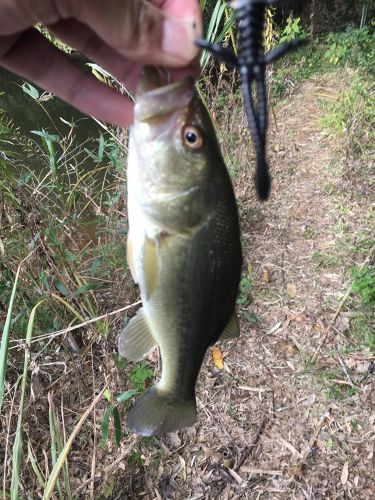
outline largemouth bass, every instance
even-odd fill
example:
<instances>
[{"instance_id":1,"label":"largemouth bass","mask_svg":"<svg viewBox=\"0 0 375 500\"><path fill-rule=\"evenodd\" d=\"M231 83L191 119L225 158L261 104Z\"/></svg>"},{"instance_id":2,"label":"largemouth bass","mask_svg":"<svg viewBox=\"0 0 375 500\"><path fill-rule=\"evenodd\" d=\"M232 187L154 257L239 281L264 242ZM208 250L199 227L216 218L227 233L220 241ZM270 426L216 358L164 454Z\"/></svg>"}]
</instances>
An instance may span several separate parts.
<instances>
[{"instance_id":1,"label":"largemouth bass","mask_svg":"<svg viewBox=\"0 0 375 500\"><path fill-rule=\"evenodd\" d=\"M133 125L130 132L128 166L128 212L129 218L128 249L128 262L134 280L139 285L143 306L129 322L119 337L119 354L133 361L144 359L156 345L160 345L162 372L160 381L140 398L130 412L128 418L129 425L137 434L145 436L157 435L193 425L196 419L195 385L206 350L221 337L232 338L239 335L238 324L234 309L240 277L242 259L238 213L230 178L221 155L211 120L195 89L194 79L188 78L168 85L165 73L154 67L144 67L136 95Z\"/></svg>"}]
</instances>

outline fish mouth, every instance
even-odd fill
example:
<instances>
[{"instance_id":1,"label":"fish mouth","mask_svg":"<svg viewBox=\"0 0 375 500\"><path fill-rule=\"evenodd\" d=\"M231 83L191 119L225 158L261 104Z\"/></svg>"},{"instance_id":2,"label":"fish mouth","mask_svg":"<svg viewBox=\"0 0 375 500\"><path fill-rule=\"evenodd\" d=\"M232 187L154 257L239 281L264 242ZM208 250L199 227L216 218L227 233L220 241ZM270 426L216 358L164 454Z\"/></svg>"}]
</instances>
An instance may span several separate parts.
<instances>
[{"instance_id":1,"label":"fish mouth","mask_svg":"<svg viewBox=\"0 0 375 500\"><path fill-rule=\"evenodd\" d=\"M169 80L167 72L155 66L145 66L141 72L140 81L137 89L134 112L135 121L139 121L144 122L162 117L185 107L189 104L195 94L195 80L191 77L186 77L183 79L172 83L168 83Z\"/></svg>"}]
</instances>

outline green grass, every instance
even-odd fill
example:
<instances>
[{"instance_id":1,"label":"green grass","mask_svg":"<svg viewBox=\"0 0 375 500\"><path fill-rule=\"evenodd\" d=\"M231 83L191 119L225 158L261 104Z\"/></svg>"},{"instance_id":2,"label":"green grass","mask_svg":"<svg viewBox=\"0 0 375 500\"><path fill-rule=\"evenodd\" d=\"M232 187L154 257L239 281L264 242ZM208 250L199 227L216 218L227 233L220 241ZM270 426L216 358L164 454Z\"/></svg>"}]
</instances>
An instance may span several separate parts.
<instances>
[{"instance_id":1,"label":"green grass","mask_svg":"<svg viewBox=\"0 0 375 500\"><path fill-rule=\"evenodd\" d=\"M375 139L375 111L373 103L374 101L374 85L375 81L357 71L349 75L350 84L341 97L336 101L330 102L325 104L326 113L322 121L322 126L328 130L330 135L347 155L365 156L368 152Z\"/></svg>"},{"instance_id":2,"label":"green grass","mask_svg":"<svg viewBox=\"0 0 375 500\"><path fill-rule=\"evenodd\" d=\"M135 391L139 392L143 392L146 388L146 384L153 378L155 374L153 369L150 369L146 362L141 363L137 364L132 368L130 376L130 380L131 384Z\"/></svg>"},{"instance_id":3,"label":"green grass","mask_svg":"<svg viewBox=\"0 0 375 500\"><path fill-rule=\"evenodd\" d=\"M64 455L69 445L62 432L58 411L50 405L49 428L43 438L51 467L57 474L48 478L38 449L35 453L34 429L24 435L24 406L30 392L29 356L39 359L36 369L43 365L43 353L50 355L48 339L31 344L31 336L36 337L98 316L108 309L100 303L102 298L116 281L115 271L122 277L127 273L125 236L116 230L125 219L119 212L124 204L125 189L120 175L124 164L124 151L109 133L102 133L81 143L75 138L80 126L51 119L50 128L27 136L14 125L4 111L0 111L0 190L1 222L0 275L0 306L9 312L2 334L0 354L0 409L11 416L10 398L14 398L18 412L18 422L13 417L9 447L13 452L10 490L12 498L19 498L22 478L27 472L24 453L27 449L32 473L47 498L55 487L58 498L71 498L70 475ZM109 322L101 319L81 331L93 339L106 338L109 330ZM32 99L37 100L42 96L29 84L24 89ZM27 331L26 348L14 350L15 342L23 340ZM111 414L112 420L120 421L115 407ZM40 105L49 113L49 102L41 101ZM118 443L120 435L118 431L115 436ZM61 469L61 479L57 478Z\"/></svg>"}]
</instances>

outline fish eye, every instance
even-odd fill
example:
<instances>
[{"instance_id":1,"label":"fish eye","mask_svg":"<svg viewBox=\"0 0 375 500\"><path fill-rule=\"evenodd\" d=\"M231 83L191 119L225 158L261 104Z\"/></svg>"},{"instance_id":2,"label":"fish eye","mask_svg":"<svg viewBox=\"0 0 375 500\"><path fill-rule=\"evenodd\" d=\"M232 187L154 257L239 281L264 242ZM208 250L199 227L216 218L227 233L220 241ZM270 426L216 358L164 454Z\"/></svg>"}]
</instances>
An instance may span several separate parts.
<instances>
[{"instance_id":1,"label":"fish eye","mask_svg":"<svg viewBox=\"0 0 375 500\"><path fill-rule=\"evenodd\" d=\"M203 146L204 140L202 132L196 127L190 125L183 127L183 132L182 137L184 146L185 146L189 149L195 150L199 149Z\"/></svg>"}]
</instances>

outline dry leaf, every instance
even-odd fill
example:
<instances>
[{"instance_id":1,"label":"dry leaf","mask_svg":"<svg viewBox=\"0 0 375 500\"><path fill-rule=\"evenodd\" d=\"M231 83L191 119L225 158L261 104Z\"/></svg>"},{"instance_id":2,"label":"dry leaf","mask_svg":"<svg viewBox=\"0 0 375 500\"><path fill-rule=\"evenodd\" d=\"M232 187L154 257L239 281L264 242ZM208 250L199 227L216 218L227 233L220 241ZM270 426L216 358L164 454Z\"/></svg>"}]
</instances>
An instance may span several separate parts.
<instances>
[{"instance_id":1,"label":"dry leaf","mask_svg":"<svg viewBox=\"0 0 375 500\"><path fill-rule=\"evenodd\" d=\"M337 330L341 333L345 333L348 329L349 331L350 321L349 317L345 316L340 314L337 318L335 322L335 326Z\"/></svg>"},{"instance_id":2,"label":"dry leaf","mask_svg":"<svg viewBox=\"0 0 375 500\"><path fill-rule=\"evenodd\" d=\"M297 291L296 286L292 283L288 283L287 286L287 293L289 297L289 298L294 299L296 297L297 293Z\"/></svg>"},{"instance_id":3,"label":"dry leaf","mask_svg":"<svg viewBox=\"0 0 375 500\"><path fill-rule=\"evenodd\" d=\"M349 463L347 462L345 462L341 473L341 481L344 486L347 482L349 473Z\"/></svg>"},{"instance_id":4,"label":"dry leaf","mask_svg":"<svg viewBox=\"0 0 375 500\"><path fill-rule=\"evenodd\" d=\"M0 237L0 255L4 256L5 254L5 249L2 241Z\"/></svg>"},{"instance_id":5,"label":"dry leaf","mask_svg":"<svg viewBox=\"0 0 375 500\"><path fill-rule=\"evenodd\" d=\"M263 278L262 278L264 282L269 283L270 281L270 274L268 270L264 270L263 273Z\"/></svg>"},{"instance_id":6,"label":"dry leaf","mask_svg":"<svg viewBox=\"0 0 375 500\"><path fill-rule=\"evenodd\" d=\"M187 480L186 463L184 459L184 458L179 455L178 454L179 458L180 464L182 472L184 482L185 481Z\"/></svg>"},{"instance_id":7,"label":"dry leaf","mask_svg":"<svg viewBox=\"0 0 375 500\"><path fill-rule=\"evenodd\" d=\"M219 348L215 346L212 349L212 357L216 367L221 370L224 369L224 365L223 356Z\"/></svg>"}]
</instances>

